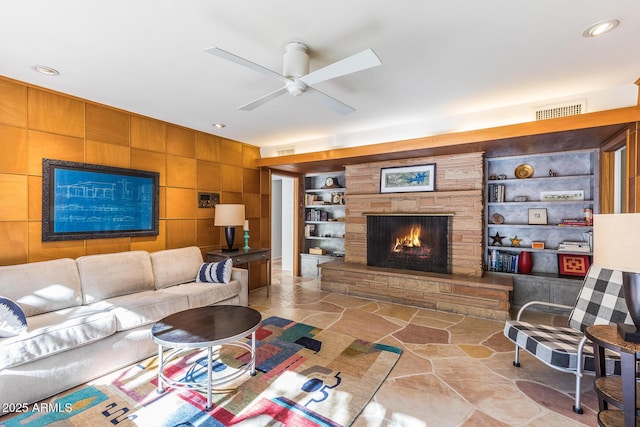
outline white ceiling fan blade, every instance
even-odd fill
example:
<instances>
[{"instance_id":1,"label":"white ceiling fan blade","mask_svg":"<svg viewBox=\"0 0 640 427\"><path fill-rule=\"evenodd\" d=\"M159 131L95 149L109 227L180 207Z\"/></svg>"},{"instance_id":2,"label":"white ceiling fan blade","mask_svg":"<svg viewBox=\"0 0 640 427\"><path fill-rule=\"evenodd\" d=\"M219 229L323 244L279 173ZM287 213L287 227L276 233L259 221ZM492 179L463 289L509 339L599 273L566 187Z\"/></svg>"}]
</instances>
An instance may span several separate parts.
<instances>
[{"instance_id":1,"label":"white ceiling fan blade","mask_svg":"<svg viewBox=\"0 0 640 427\"><path fill-rule=\"evenodd\" d=\"M287 92L287 87L283 87L276 90L255 100L248 103L238 108L238 110L250 111L271 100Z\"/></svg>"},{"instance_id":2,"label":"white ceiling fan blade","mask_svg":"<svg viewBox=\"0 0 640 427\"><path fill-rule=\"evenodd\" d=\"M367 49L361 52L314 71L299 79L308 85L311 85L345 75L371 68L383 64L372 49Z\"/></svg>"},{"instance_id":3,"label":"white ceiling fan blade","mask_svg":"<svg viewBox=\"0 0 640 427\"><path fill-rule=\"evenodd\" d=\"M346 115L356 110L355 109L346 104L345 104L326 94L311 87L308 87L305 93L319 101L323 103L327 106L340 114Z\"/></svg>"},{"instance_id":4,"label":"white ceiling fan blade","mask_svg":"<svg viewBox=\"0 0 640 427\"><path fill-rule=\"evenodd\" d=\"M268 76L274 77L286 83L290 82L290 80L284 76L276 72L231 53L217 47L213 47L211 48L205 49L205 52L212 54L221 58L235 63L255 71L259 72Z\"/></svg>"}]
</instances>

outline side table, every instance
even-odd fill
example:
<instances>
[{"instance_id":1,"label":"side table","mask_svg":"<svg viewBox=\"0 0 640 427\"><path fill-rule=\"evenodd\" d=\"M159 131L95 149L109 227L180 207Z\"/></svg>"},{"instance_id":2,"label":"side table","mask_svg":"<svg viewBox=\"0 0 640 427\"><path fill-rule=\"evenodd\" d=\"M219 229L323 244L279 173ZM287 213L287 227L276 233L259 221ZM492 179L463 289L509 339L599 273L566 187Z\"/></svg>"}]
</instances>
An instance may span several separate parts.
<instances>
[{"instance_id":1,"label":"side table","mask_svg":"<svg viewBox=\"0 0 640 427\"><path fill-rule=\"evenodd\" d=\"M228 259L232 259L233 266L237 266L247 264L248 276L251 277L251 262L255 261L266 260L267 278L267 297L270 297L271 275L271 269L270 265L271 251L269 248L251 248L247 250L241 249L234 251L216 251L206 252L207 262L219 262Z\"/></svg>"},{"instance_id":2,"label":"side table","mask_svg":"<svg viewBox=\"0 0 640 427\"><path fill-rule=\"evenodd\" d=\"M640 344L624 341L618 333L616 325L595 325L587 328L586 335L593 343L595 368L595 389L597 393L599 405L598 422L599 426L620 426L635 427L637 420L640 421L636 416L638 405L639 390L636 380L636 362L640 356ZM606 375L604 354L606 348L620 355L621 371L621 376ZM621 410L609 410L609 403Z\"/></svg>"}]
</instances>

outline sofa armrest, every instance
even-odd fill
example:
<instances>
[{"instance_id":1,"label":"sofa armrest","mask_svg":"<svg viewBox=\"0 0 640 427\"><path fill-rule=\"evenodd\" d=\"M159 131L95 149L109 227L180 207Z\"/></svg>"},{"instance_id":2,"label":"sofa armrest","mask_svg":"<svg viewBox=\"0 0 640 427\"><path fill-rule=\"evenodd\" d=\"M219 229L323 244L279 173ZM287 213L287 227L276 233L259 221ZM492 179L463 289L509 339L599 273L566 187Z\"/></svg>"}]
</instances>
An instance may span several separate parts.
<instances>
[{"instance_id":1,"label":"sofa armrest","mask_svg":"<svg viewBox=\"0 0 640 427\"><path fill-rule=\"evenodd\" d=\"M248 270L234 267L232 269L231 280L237 280L241 283L241 288L239 296L239 304L243 306L248 306L248 301L249 281Z\"/></svg>"}]
</instances>

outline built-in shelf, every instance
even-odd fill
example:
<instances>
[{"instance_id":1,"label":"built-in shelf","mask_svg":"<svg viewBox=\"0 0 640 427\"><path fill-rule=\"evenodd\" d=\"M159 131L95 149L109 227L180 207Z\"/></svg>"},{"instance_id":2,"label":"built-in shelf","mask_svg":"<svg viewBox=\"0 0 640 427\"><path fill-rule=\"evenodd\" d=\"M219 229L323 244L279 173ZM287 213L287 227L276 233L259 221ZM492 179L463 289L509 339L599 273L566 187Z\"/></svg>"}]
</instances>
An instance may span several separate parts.
<instances>
[{"instance_id":1,"label":"built-in shelf","mask_svg":"<svg viewBox=\"0 0 640 427\"><path fill-rule=\"evenodd\" d=\"M579 255L592 256L592 252L557 250L563 241L577 241L586 242L593 229L592 225L565 225L562 220L585 218L585 209L593 214L599 212L599 185L598 181L599 165L599 151L590 149L552 153L485 158L485 269L488 274L510 275L514 279L514 305L520 305L531 300L572 304L579 288L574 283L582 278L578 275L568 277L560 267L566 265L564 254L580 260ZM531 273L525 275L518 271L517 265L518 257L525 251L530 253L533 264ZM516 168L528 164L534 175L526 178L516 178ZM556 192L557 198L570 196L579 200L542 200L543 193ZM492 255L495 264L496 257L502 256L500 267L514 272L492 271ZM509 246L511 238L518 238L520 246ZM544 249L533 249L534 242L544 244ZM534 224L539 217L546 218L542 223ZM493 244L497 243L496 238L501 239L502 246ZM517 268L510 269L514 261ZM567 192L574 192L577 194L562 194Z\"/></svg>"},{"instance_id":2,"label":"built-in shelf","mask_svg":"<svg viewBox=\"0 0 640 427\"><path fill-rule=\"evenodd\" d=\"M343 242L344 238L343 237L339 237L323 236L306 236L306 239L313 240L342 240Z\"/></svg>"},{"instance_id":3,"label":"built-in shelf","mask_svg":"<svg viewBox=\"0 0 640 427\"><path fill-rule=\"evenodd\" d=\"M539 249L535 248L527 247L500 246L496 245L489 245L488 247L491 251L491 249L508 252L508 251L517 252L526 251L530 252L547 253L556 253L577 254L592 255L592 252L574 251L564 251L566 250L559 251L558 249L550 248Z\"/></svg>"},{"instance_id":4,"label":"built-in shelf","mask_svg":"<svg viewBox=\"0 0 640 427\"><path fill-rule=\"evenodd\" d=\"M590 205L594 203L593 200L570 200L552 201L530 200L520 202L515 201L493 202L486 203L490 206L499 206L520 205L524 206L529 205L552 205L550 206L566 204L573 205Z\"/></svg>"},{"instance_id":5,"label":"built-in shelf","mask_svg":"<svg viewBox=\"0 0 640 427\"><path fill-rule=\"evenodd\" d=\"M345 251L344 239L345 229L345 197L346 193L344 172L336 172L312 174L305 175L304 182L305 182L304 219L305 229L304 246L301 256L301 271L303 275L318 276L321 270L320 265L328 260L335 259L334 256L343 256ZM327 185L327 178L332 178L332 185ZM309 253L312 248L314 252L320 252L321 254Z\"/></svg>"},{"instance_id":6,"label":"built-in shelf","mask_svg":"<svg viewBox=\"0 0 640 427\"><path fill-rule=\"evenodd\" d=\"M346 188L334 187L330 188L318 188L304 189L305 193L323 193L328 191L339 192L346 192Z\"/></svg>"}]
</instances>

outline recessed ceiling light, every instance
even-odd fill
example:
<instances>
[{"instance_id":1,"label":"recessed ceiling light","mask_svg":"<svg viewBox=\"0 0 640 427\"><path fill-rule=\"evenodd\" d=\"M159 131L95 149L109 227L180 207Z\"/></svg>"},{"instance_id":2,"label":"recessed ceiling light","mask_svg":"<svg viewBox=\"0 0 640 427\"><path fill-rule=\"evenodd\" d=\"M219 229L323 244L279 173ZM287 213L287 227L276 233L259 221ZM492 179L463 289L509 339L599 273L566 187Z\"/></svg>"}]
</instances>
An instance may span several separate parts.
<instances>
[{"instance_id":1,"label":"recessed ceiling light","mask_svg":"<svg viewBox=\"0 0 640 427\"><path fill-rule=\"evenodd\" d=\"M611 31L619 25L619 20L615 19L611 19L613 20L602 21L592 25L586 29L584 31L582 35L585 37L596 37L604 34Z\"/></svg>"},{"instance_id":2,"label":"recessed ceiling light","mask_svg":"<svg viewBox=\"0 0 640 427\"><path fill-rule=\"evenodd\" d=\"M226 127L226 125L222 123L215 123L211 126L218 128L218 129L222 129L222 128Z\"/></svg>"},{"instance_id":3,"label":"recessed ceiling light","mask_svg":"<svg viewBox=\"0 0 640 427\"><path fill-rule=\"evenodd\" d=\"M31 68L40 73L51 76L57 76L61 73L55 69L47 66L41 65L35 65Z\"/></svg>"}]
</instances>

